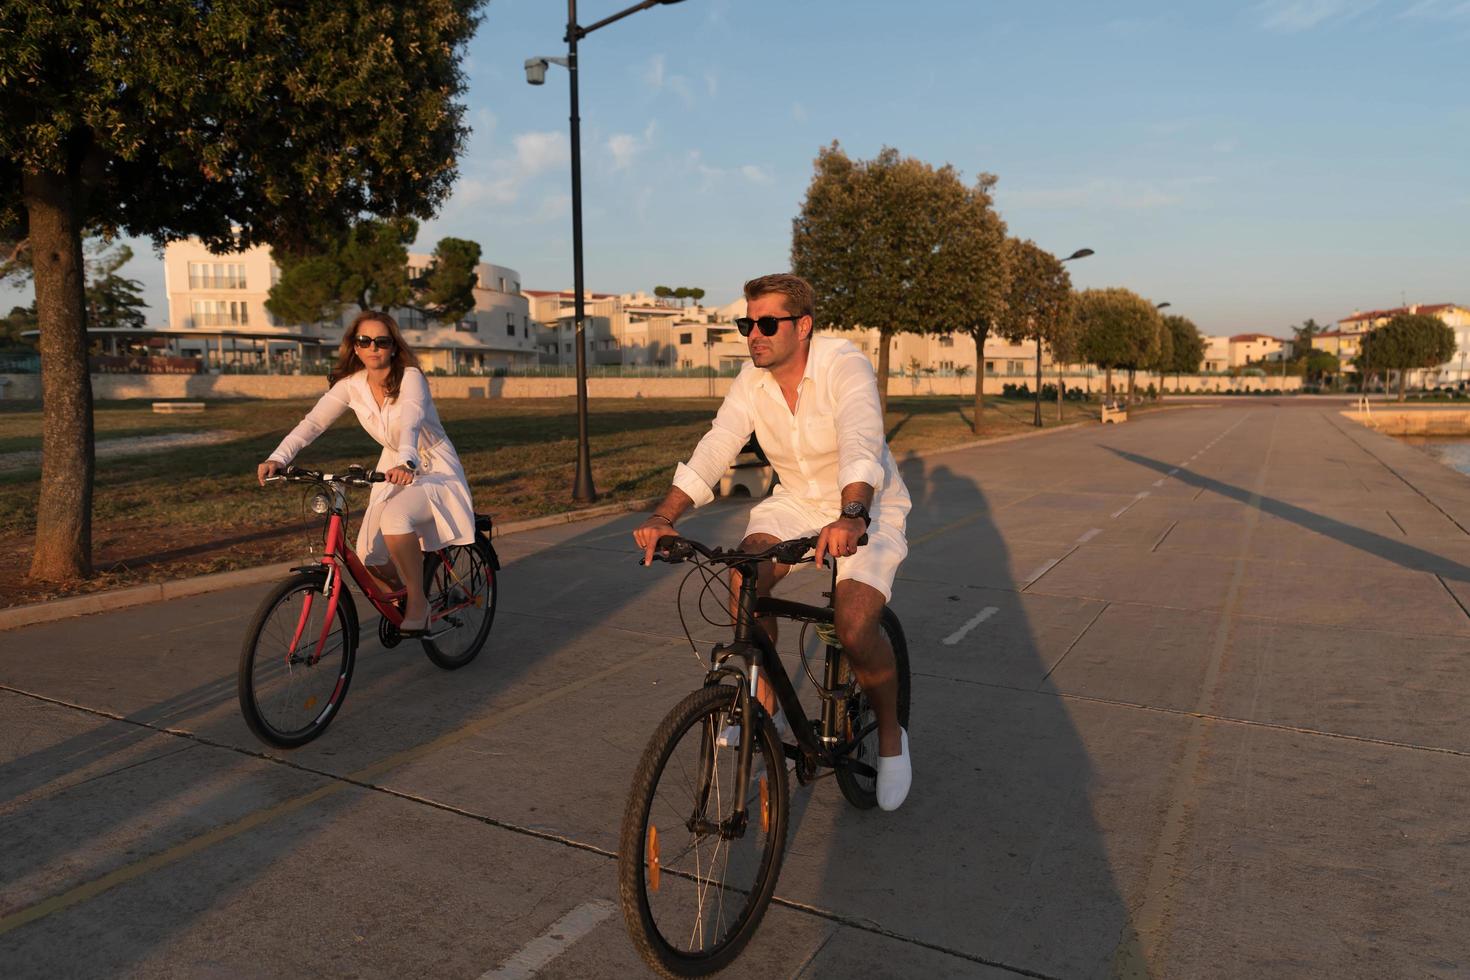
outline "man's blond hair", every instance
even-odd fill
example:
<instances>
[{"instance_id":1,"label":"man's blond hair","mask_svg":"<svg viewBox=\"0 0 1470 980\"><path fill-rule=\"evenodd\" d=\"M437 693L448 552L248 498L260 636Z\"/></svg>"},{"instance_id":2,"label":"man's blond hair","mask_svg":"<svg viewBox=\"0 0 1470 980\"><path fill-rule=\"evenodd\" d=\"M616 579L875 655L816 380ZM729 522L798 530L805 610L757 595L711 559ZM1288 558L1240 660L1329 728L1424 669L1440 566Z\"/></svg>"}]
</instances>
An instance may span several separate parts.
<instances>
[{"instance_id":1,"label":"man's blond hair","mask_svg":"<svg viewBox=\"0 0 1470 980\"><path fill-rule=\"evenodd\" d=\"M745 300L750 301L771 293L777 293L786 297L787 313L796 316L814 316L814 306L815 296L813 288L807 280L790 273L775 273L752 279L745 283L743 289Z\"/></svg>"}]
</instances>

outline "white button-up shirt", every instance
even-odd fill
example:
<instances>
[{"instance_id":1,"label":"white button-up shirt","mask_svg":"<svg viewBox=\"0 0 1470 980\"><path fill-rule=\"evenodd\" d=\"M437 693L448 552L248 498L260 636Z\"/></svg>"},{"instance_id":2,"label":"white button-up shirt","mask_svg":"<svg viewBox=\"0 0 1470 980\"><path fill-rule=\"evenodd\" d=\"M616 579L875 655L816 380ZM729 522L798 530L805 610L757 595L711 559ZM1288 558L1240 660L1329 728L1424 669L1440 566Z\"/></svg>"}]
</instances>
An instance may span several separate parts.
<instances>
[{"instance_id":1,"label":"white button-up shirt","mask_svg":"<svg viewBox=\"0 0 1470 980\"><path fill-rule=\"evenodd\" d=\"M813 337L794 412L790 409L776 379L766 370L749 364L735 379L708 433L702 439L687 463L678 464L673 482L700 507L714 498L713 489L753 433L780 479L777 492L797 496L836 517L840 509L842 488L853 483L866 483L874 488L874 501L870 508L874 521L883 507L906 514L911 501L886 440L875 374L867 357L849 341L827 337Z\"/></svg>"}]
</instances>

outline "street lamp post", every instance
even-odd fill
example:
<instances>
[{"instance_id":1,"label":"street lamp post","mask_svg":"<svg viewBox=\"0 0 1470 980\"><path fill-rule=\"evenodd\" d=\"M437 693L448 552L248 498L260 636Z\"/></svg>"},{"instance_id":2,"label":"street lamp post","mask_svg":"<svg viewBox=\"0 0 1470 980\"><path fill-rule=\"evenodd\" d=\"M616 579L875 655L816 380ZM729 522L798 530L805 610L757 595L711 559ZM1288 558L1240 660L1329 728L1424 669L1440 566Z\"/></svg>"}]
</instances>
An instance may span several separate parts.
<instances>
[{"instance_id":1,"label":"street lamp post","mask_svg":"<svg viewBox=\"0 0 1470 980\"><path fill-rule=\"evenodd\" d=\"M1043 426L1041 410L1042 364L1042 347L1040 327L1036 326L1036 346L1035 363L1036 385L1034 396L1034 426L1039 428ZM1058 261L1063 263L1095 254L1091 248L1084 248L1076 251L1071 255ZM1058 385L1062 383L1059 369L1058 378Z\"/></svg>"},{"instance_id":2,"label":"street lamp post","mask_svg":"<svg viewBox=\"0 0 1470 980\"><path fill-rule=\"evenodd\" d=\"M1155 309L1159 310L1170 307L1172 304L1166 301L1156 304ZM1162 371L1160 373L1160 399L1162 397L1164 382L1164 375Z\"/></svg>"},{"instance_id":3,"label":"street lamp post","mask_svg":"<svg viewBox=\"0 0 1470 980\"><path fill-rule=\"evenodd\" d=\"M578 437L578 449L572 496L578 503L590 503L597 499L591 473L587 409L587 369L586 360L580 156L580 126L578 88L577 45L579 40L594 31L632 14L653 6L677 3L682 0L645 0L586 27L577 25L576 0L568 0L568 24L565 37L568 47L567 58L541 57L527 59L524 64L528 84L543 85L547 66L553 63L566 67L569 73L570 105L570 132L574 277L574 327L576 354Z\"/></svg>"}]
</instances>

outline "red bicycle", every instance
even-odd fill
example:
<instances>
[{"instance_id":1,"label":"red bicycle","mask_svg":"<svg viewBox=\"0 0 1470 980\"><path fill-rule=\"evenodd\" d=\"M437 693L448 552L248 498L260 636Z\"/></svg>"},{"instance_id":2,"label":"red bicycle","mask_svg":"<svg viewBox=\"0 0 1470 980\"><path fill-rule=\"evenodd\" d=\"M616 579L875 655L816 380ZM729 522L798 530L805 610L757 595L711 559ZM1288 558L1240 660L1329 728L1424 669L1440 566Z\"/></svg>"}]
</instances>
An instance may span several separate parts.
<instances>
[{"instance_id":1,"label":"red bicycle","mask_svg":"<svg viewBox=\"0 0 1470 980\"><path fill-rule=\"evenodd\" d=\"M351 679L360 632L357 609L345 582L348 577L380 616L377 635L386 648L399 644L404 591L383 591L347 542L347 489L385 481L383 474L353 465L346 474L329 474L292 466L266 480L316 484L307 505L312 512L327 517L324 552L318 565L302 565L267 595L259 607L241 652L237 684L242 715L253 733L264 742L280 748L295 748L320 736L339 712ZM424 576L430 611L427 635L420 638L426 657L439 668L455 670L473 661L486 643L495 615L499 561L490 542L492 518L476 514L475 541L469 545L447 547L425 555Z\"/></svg>"}]
</instances>

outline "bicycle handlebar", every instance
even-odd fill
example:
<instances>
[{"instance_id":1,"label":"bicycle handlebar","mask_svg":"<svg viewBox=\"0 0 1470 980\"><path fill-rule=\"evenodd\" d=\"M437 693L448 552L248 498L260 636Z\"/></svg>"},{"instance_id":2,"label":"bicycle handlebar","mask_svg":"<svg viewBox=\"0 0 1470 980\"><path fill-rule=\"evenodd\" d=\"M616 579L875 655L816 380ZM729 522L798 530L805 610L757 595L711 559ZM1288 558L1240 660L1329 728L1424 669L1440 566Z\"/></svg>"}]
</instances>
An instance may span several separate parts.
<instances>
[{"instance_id":1,"label":"bicycle handlebar","mask_svg":"<svg viewBox=\"0 0 1470 980\"><path fill-rule=\"evenodd\" d=\"M814 557L808 557L806 553L815 549L819 536L813 536L779 542L760 552L725 551L719 548L711 548L697 541L676 535L660 539L653 555L654 560L676 564L687 560L697 553L707 560L727 564L737 564L749 561L755 562L767 560L793 565L812 561ZM868 534L863 534L858 541L858 546L868 544Z\"/></svg>"},{"instance_id":2,"label":"bicycle handlebar","mask_svg":"<svg viewBox=\"0 0 1470 980\"><path fill-rule=\"evenodd\" d=\"M386 475L379 471L367 470L357 464L352 464L346 474L331 474L292 465L286 467L277 474L265 478L265 482L282 481L286 482L339 483L356 486L365 486L386 481Z\"/></svg>"}]
</instances>

